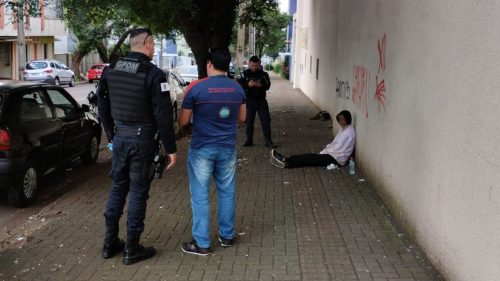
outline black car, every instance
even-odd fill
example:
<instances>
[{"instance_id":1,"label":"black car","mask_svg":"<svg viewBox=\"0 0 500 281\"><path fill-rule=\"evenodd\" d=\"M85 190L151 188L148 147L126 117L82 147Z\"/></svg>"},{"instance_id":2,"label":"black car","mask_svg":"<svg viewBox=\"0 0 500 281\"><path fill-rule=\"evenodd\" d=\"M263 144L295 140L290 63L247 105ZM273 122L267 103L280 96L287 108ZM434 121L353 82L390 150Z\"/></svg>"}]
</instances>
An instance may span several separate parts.
<instances>
[{"instance_id":1,"label":"black car","mask_svg":"<svg viewBox=\"0 0 500 281\"><path fill-rule=\"evenodd\" d=\"M0 186L1 192L7 192L10 205L18 207L24 207L33 200L37 189L39 180L41 176L62 166L79 157L86 164L93 164L97 160L102 129L97 119L90 111L87 105L80 106L69 93L59 86L30 82L0 80Z\"/></svg>"}]
</instances>

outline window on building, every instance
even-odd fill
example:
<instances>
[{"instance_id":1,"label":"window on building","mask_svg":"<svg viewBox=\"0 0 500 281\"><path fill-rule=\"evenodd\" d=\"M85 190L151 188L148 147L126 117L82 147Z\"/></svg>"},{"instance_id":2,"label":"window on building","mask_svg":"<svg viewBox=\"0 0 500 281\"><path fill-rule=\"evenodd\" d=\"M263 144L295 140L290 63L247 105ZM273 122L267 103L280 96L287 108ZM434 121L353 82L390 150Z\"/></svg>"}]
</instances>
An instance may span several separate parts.
<instances>
[{"instance_id":1,"label":"window on building","mask_svg":"<svg viewBox=\"0 0 500 281\"><path fill-rule=\"evenodd\" d=\"M319 58L317 58L316 65L316 80L318 80L319 76Z\"/></svg>"},{"instance_id":2,"label":"window on building","mask_svg":"<svg viewBox=\"0 0 500 281\"><path fill-rule=\"evenodd\" d=\"M310 68L310 74L312 74L312 56L310 56L310 60L309 64Z\"/></svg>"}]
</instances>

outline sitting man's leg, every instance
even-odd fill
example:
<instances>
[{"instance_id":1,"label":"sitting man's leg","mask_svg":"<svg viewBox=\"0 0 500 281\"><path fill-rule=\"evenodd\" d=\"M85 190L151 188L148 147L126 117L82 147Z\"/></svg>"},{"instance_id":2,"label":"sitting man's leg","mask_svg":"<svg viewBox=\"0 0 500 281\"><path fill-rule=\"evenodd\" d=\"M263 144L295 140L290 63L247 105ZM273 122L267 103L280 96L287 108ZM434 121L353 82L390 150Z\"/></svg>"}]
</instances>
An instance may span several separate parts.
<instances>
[{"instance_id":1,"label":"sitting man's leg","mask_svg":"<svg viewBox=\"0 0 500 281\"><path fill-rule=\"evenodd\" d=\"M332 163L338 165L337 161L331 156L327 154L318 154L310 153L285 157L275 150L271 150L271 163L276 166L282 168L294 168L310 166L320 166L325 167Z\"/></svg>"}]
</instances>

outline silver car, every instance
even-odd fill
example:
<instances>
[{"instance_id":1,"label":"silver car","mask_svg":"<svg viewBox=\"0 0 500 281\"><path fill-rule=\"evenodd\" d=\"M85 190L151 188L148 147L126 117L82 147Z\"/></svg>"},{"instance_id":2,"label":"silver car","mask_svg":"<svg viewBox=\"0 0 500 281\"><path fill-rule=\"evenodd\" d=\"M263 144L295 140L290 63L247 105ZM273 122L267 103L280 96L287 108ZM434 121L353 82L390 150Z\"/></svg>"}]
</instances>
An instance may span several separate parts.
<instances>
[{"instance_id":1,"label":"silver car","mask_svg":"<svg viewBox=\"0 0 500 281\"><path fill-rule=\"evenodd\" d=\"M27 81L37 81L44 82L56 85L67 84L71 87L75 86L75 81L74 72L62 62L55 60L35 60L27 63L26 67L23 73L23 79Z\"/></svg>"},{"instance_id":2,"label":"silver car","mask_svg":"<svg viewBox=\"0 0 500 281\"><path fill-rule=\"evenodd\" d=\"M180 75L186 83L189 83L193 81L198 79L198 70L197 65L190 65L188 66L183 66L179 69L179 73Z\"/></svg>"}]
</instances>

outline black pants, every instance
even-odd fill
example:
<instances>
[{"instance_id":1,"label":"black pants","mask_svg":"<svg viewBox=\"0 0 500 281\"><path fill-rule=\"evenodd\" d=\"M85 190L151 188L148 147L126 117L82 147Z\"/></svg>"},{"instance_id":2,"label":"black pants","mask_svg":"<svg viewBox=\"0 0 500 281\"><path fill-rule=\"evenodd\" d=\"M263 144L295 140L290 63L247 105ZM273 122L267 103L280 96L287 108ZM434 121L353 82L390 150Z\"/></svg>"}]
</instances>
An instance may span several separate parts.
<instances>
[{"instance_id":1,"label":"black pants","mask_svg":"<svg viewBox=\"0 0 500 281\"><path fill-rule=\"evenodd\" d=\"M286 168L294 168L310 166L321 166L325 167L331 164L339 165L337 161L331 155L327 154L320 154L308 153L306 154L296 155L286 158Z\"/></svg>"},{"instance_id":2,"label":"black pants","mask_svg":"<svg viewBox=\"0 0 500 281\"><path fill-rule=\"evenodd\" d=\"M110 173L112 180L112 185L105 211L106 225L117 225L122 215L127 195L129 195L129 200L127 218L127 236L139 237L144 229L144 220L151 181L149 179L149 174L154 155L155 145L154 136L152 133L140 135L134 134L122 133L119 127L113 141L113 154L112 165Z\"/></svg>"},{"instance_id":3,"label":"black pants","mask_svg":"<svg viewBox=\"0 0 500 281\"><path fill-rule=\"evenodd\" d=\"M268 104L266 98L257 98L257 99L248 97L246 101L246 107L247 111L246 118L246 130L247 140L252 141L253 139L254 128L254 124L256 113L258 113L262 128L264 137L267 139L271 140L271 129L270 125L271 121Z\"/></svg>"}]
</instances>

